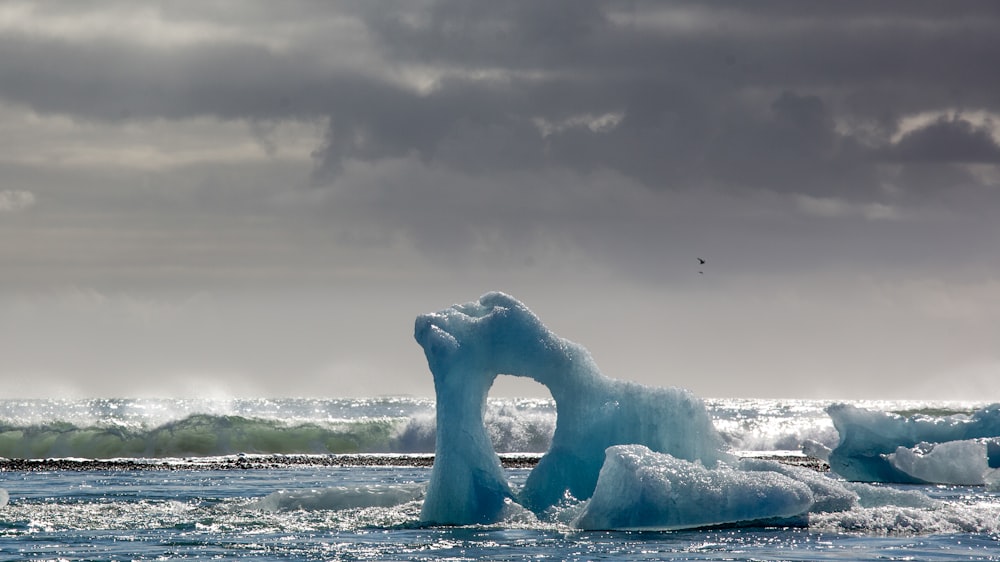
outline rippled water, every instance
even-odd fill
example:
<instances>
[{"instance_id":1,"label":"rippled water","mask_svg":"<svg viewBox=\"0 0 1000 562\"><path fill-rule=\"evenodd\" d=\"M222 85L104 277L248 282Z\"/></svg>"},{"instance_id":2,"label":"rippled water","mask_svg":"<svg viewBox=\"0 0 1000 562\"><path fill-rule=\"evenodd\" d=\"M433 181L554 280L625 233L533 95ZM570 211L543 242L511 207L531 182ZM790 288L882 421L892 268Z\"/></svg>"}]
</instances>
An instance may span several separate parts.
<instances>
[{"instance_id":1,"label":"rippled water","mask_svg":"<svg viewBox=\"0 0 1000 562\"><path fill-rule=\"evenodd\" d=\"M868 507L840 513L810 515L807 528L753 528L651 533L577 531L567 525L573 510L545 522L515 518L494 526L419 527L420 491L431 475L428 468L295 466L283 468L104 471L0 472L0 560L144 560L169 559L346 560L652 560L1000 560L1000 496L983 488L944 486L895 487L923 493L940 500L934 507ZM33 448L41 453L21 456L132 457L194 456L278 452L433 451L433 402L417 398L364 400L0 400L0 456ZM838 439L821 401L707 400L716 424L734 449L794 453L806 438L832 445ZM491 400L487 418L497 450L545 450L555 419L551 400ZM947 412L973 408L966 404L870 402L863 406L896 411L931 409ZM527 469L508 469L514 487L527 476ZM380 494L402 502L395 505L365 500Z\"/></svg>"},{"instance_id":2,"label":"rippled water","mask_svg":"<svg viewBox=\"0 0 1000 562\"><path fill-rule=\"evenodd\" d=\"M741 529L648 533L622 532L580 532L558 524L517 521L487 527L419 528L419 500L391 507L293 509L273 511L258 509L260 499L281 490L302 494L323 494L335 489L415 485L426 481L430 470L414 468L296 468L257 470L1 473L0 485L10 493L10 504L0 510L0 560L84 559L99 560L207 559L306 560L501 560L576 559L639 560L662 559L693 560L999 560L1000 498L975 488L930 487L926 490L945 503L935 510L884 508L817 518L809 528ZM525 468L508 470L512 482L524 482ZM888 535L883 525L890 521L897 525Z\"/></svg>"}]
</instances>

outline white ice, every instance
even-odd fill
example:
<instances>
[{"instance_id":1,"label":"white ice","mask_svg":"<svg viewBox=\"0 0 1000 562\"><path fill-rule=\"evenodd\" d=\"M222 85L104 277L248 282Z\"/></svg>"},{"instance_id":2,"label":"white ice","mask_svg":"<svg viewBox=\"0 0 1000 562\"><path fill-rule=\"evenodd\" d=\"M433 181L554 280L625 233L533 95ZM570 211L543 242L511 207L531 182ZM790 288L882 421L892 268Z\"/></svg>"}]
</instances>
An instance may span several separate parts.
<instances>
[{"instance_id":1,"label":"white ice","mask_svg":"<svg viewBox=\"0 0 1000 562\"><path fill-rule=\"evenodd\" d=\"M774 472L790 478L806 485L811 491L813 500L808 510L812 513L843 511L853 509L859 506L859 494L826 475L804 467L784 465L776 461L750 458L742 460L739 464L739 468L745 471Z\"/></svg>"},{"instance_id":2,"label":"white ice","mask_svg":"<svg viewBox=\"0 0 1000 562\"><path fill-rule=\"evenodd\" d=\"M912 448L898 447L896 451L887 455L887 459L892 466L919 480L930 483L964 485L985 485L996 469L990 468L988 460L988 441L983 439L951 441L936 444L923 442Z\"/></svg>"},{"instance_id":3,"label":"white ice","mask_svg":"<svg viewBox=\"0 0 1000 562\"><path fill-rule=\"evenodd\" d=\"M802 452L807 456L809 456L823 460L828 460L831 449L825 445L813 439L807 439L802 442L801 447Z\"/></svg>"},{"instance_id":4,"label":"white ice","mask_svg":"<svg viewBox=\"0 0 1000 562\"><path fill-rule=\"evenodd\" d=\"M665 530L712 526L742 522L784 519L805 514L813 504L813 495L808 486L776 472L766 471L743 471L723 466L715 469L707 469L699 463L678 459L668 454L656 453L641 445L623 445L609 448L594 494L574 525L582 529Z\"/></svg>"}]
</instances>

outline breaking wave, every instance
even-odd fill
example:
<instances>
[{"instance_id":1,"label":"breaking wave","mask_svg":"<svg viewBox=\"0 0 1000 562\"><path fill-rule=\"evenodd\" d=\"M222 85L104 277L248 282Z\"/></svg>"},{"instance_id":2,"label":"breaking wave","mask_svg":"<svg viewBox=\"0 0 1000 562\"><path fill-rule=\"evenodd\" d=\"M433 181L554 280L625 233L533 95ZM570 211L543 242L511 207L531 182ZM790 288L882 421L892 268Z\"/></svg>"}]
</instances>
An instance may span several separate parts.
<instances>
[{"instance_id":1,"label":"breaking wave","mask_svg":"<svg viewBox=\"0 0 1000 562\"><path fill-rule=\"evenodd\" d=\"M0 399L0 457L32 459L70 457L101 459L114 458L153 458L230 455L240 453L279 454L434 453L435 440L435 412L433 399L407 397L308 399L34 399L30 400ZM810 439L832 449L839 438L825 409L830 401L742 399L706 399L706 403L715 425L732 448L741 451L796 451ZM551 399L489 398L485 415L486 425L497 453L541 453L547 450L556 424L555 404ZM860 406L888 411L924 409L965 411L970 404L915 402L858 402Z\"/></svg>"},{"instance_id":2,"label":"breaking wave","mask_svg":"<svg viewBox=\"0 0 1000 562\"><path fill-rule=\"evenodd\" d=\"M397 424L392 420L371 420L325 425L309 423L290 425L279 421L231 416L195 414L178 421L147 430L118 427L78 426L62 423L24 427L0 427L0 456L15 458L79 457L101 459L107 458L142 457L148 458L223 455L239 453L272 453L276 454L382 452L391 451L392 438Z\"/></svg>"},{"instance_id":3,"label":"breaking wave","mask_svg":"<svg viewBox=\"0 0 1000 562\"><path fill-rule=\"evenodd\" d=\"M395 416L366 414L386 414L385 407L356 403L353 418L340 411L330 416L329 408L317 412L314 403L281 408L215 408L241 411L239 415L230 413L191 413L153 426L133 413L118 412L114 415L60 415L54 420L9 416L0 422L0 457L32 459L49 458L161 458L218 456L242 453L267 454L433 453L435 444L435 418L433 408L422 401L392 412ZM504 400L490 403L486 416L497 452L544 452L548 447L555 424L555 411L544 402Z\"/></svg>"}]
</instances>

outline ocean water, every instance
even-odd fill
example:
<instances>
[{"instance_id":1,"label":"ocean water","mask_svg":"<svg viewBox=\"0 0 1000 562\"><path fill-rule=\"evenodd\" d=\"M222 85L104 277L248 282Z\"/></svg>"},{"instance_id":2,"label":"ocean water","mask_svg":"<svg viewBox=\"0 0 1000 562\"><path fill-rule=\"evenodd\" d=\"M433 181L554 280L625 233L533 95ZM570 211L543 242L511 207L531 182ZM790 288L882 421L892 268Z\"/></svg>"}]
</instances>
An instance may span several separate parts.
<instances>
[{"instance_id":1,"label":"ocean water","mask_svg":"<svg viewBox=\"0 0 1000 562\"><path fill-rule=\"evenodd\" d=\"M431 475L429 467L337 467L304 465L248 469L3 471L0 480L0 560L84 560L230 559L287 560L720 560L1000 560L1000 495L980 487L938 486L885 486L887 490L924 493L938 501L933 507L875 507L811 516L806 528L731 528L676 532L581 532L566 525L577 507L569 502L550 522L517 516L500 525L422 528L417 524L422 487ZM416 453L433 451L433 402L421 399L383 398L362 400L0 400L0 456L23 458L63 457L136 459L158 463L242 454ZM806 438L832 446L838 439L820 401L708 400L717 425L734 448L747 454L795 454ZM487 417L498 452L541 452L556 421L553 404L547 400L490 400ZM965 412L978 404L914 402L865 402L862 406L893 411ZM514 487L525 480L529 469L507 469Z\"/></svg>"}]
</instances>

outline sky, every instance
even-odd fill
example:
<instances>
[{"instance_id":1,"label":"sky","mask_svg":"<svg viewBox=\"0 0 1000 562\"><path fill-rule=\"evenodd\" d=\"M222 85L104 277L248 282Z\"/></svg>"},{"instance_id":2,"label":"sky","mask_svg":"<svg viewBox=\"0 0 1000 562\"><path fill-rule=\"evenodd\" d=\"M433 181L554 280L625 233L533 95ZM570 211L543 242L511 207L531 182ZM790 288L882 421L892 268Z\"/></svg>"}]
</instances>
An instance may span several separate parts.
<instances>
[{"instance_id":1,"label":"sky","mask_svg":"<svg viewBox=\"0 0 1000 562\"><path fill-rule=\"evenodd\" d=\"M681 386L707 397L1000 400L1000 33L1000 4L993 2L691 2L594 1L501 2L427 1L54 2L0 1L0 395L7 397L433 396L433 385L422 351L412 338L414 317L500 289L523 301L560 335L585 345L607 375L660 386ZM547 395L532 381L501 376L493 395Z\"/></svg>"}]
</instances>

